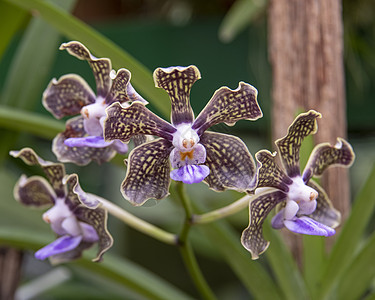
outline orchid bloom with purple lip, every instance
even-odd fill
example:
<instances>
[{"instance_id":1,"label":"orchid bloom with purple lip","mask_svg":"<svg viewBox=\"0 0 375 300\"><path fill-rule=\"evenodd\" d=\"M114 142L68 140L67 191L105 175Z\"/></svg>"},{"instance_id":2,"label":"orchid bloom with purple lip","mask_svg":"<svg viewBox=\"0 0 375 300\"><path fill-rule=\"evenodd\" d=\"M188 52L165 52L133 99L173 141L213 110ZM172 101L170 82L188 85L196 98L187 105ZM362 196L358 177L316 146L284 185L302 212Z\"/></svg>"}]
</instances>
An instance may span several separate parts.
<instances>
[{"instance_id":1,"label":"orchid bloom with purple lip","mask_svg":"<svg viewBox=\"0 0 375 300\"><path fill-rule=\"evenodd\" d=\"M49 111L58 119L69 116L80 114L80 116L70 119L66 123L66 130L56 136L53 142L53 151L60 162L71 162L81 165L85 165L94 160L100 163L110 160L117 152L124 155L128 150L128 146L117 140L109 142L104 141L103 134L103 122L106 116L105 111L106 107L115 102L119 102L126 106L130 102L135 100L147 103L134 89L130 83L131 73L125 69L118 70L117 74L113 74L110 60L106 58L95 58L84 45L75 41L60 45L60 50L66 49L72 55L81 60L86 60L89 64L93 71L96 83L97 91L96 96L84 79L75 74L68 74L63 76L58 80L52 79L43 95L43 105Z\"/></svg>"},{"instance_id":2,"label":"orchid bloom with purple lip","mask_svg":"<svg viewBox=\"0 0 375 300\"><path fill-rule=\"evenodd\" d=\"M25 175L21 176L14 189L14 195L17 200L24 205L38 208L51 207L43 215L43 220L50 224L51 228L58 236L56 240L34 253L36 258L42 260L49 258L51 262L55 264L64 262L79 258L84 250L97 243L99 249L96 257L92 261L100 261L103 254L113 245L113 239L107 229L107 211L101 208L99 202L91 195L85 193L81 188L78 182L78 176L74 174L67 176L65 174L65 169L63 164L50 162L42 160L31 148L25 148L19 151L10 151L12 156L21 158L27 165L39 165L46 174L48 181L43 177L39 176L34 176L27 178Z\"/></svg>"},{"instance_id":3,"label":"orchid bloom with purple lip","mask_svg":"<svg viewBox=\"0 0 375 300\"><path fill-rule=\"evenodd\" d=\"M253 159L244 143L238 138L234 136L206 131L209 127L223 122L229 125L234 125L240 119L255 120L263 116L257 102L257 90L247 83L241 82L235 91L225 87L218 89L201 113L195 119L189 100L191 88L195 81L200 79L200 73L196 66L182 67L157 68L154 72L154 79L156 87L163 88L168 94L171 100L171 123L165 121L147 109L143 103L136 101L126 108L119 103L112 104L107 110L107 118L104 123L104 136L106 141L119 140L126 142L135 135L154 135L160 138L136 147L129 155L127 174L122 184L122 195L134 205L141 205L150 198L161 199L167 196L171 179L190 184L204 181L213 189L219 191L226 189L232 189L243 191L256 186L255 173L256 167Z\"/></svg>"},{"instance_id":4,"label":"orchid bloom with purple lip","mask_svg":"<svg viewBox=\"0 0 375 300\"><path fill-rule=\"evenodd\" d=\"M336 233L333 228L339 225L341 216L339 212L334 209L325 191L316 183L310 179L314 176L321 176L324 170L333 165L348 167L353 163L355 156L350 144L343 139L338 138L337 144L333 146L328 143L322 143L317 145L312 152L304 170L301 175L300 171L299 156L300 147L304 138L317 132L317 123L316 119L321 117L320 113L310 109L310 112L299 114L288 130L288 134L276 142L283 168L276 163L276 154L272 154L268 151L262 150L255 155L260 167L258 171L258 183L254 198L249 205L250 222L248 227L243 231L241 239L242 244L251 254L254 260L268 248L269 242L264 239L262 233L262 224L269 213L277 204L281 204L281 209L272 219L272 228L279 229L285 227L292 232L309 235L330 236Z\"/></svg>"}]
</instances>

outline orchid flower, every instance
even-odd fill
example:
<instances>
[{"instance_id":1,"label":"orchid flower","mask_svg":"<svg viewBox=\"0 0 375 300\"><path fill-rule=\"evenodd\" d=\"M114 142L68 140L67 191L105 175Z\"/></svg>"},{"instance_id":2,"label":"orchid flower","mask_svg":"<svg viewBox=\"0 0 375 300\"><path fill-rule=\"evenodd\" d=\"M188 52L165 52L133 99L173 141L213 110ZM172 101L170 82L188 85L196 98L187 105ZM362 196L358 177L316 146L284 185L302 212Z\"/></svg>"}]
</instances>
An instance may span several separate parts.
<instances>
[{"instance_id":1,"label":"orchid flower","mask_svg":"<svg viewBox=\"0 0 375 300\"><path fill-rule=\"evenodd\" d=\"M163 88L169 95L172 104L171 117L171 123L163 120L147 109L143 103L136 101L126 108L119 103L112 104L107 110L107 118L104 123L104 136L106 141L119 140L126 142L135 135L154 135L160 138L134 148L129 157L126 177L122 184L122 195L134 205L141 205L150 198L161 199L168 195L170 179L190 184L205 181L213 190L220 191L228 188L243 191L256 186L255 173L255 162L242 141L234 136L206 131L209 127L222 122L232 126L240 119L255 120L261 117L262 113L257 102L257 90L247 83L241 82L236 90L232 90L226 87L222 87L216 91L211 99L195 120L190 103L190 90L195 81L200 78L200 73L196 66L181 67L157 68L154 72L154 79L156 87Z\"/></svg>"},{"instance_id":2,"label":"orchid flower","mask_svg":"<svg viewBox=\"0 0 375 300\"><path fill-rule=\"evenodd\" d=\"M143 103L147 103L133 88L129 81L131 76L130 72L125 69L121 69L114 75L112 69L110 60L106 58L95 58L84 45L75 41L60 45L60 50L65 49L72 55L81 60L86 60L89 64L93 71L96 83L97 92L96 96L84 79L75 74L68 74L63 76L58 80L52 79L43 95L43 105L49 111L58 119L69 116L80 114L80 116L70 119L66 123L66 130L55 137L52 149L60 162L72 162L79 165L86 165L92 160L96 161L100 163L110 160L117 152L124 155L128 150L128 146L117 140L109 142L105 142L103 138L103 122L105 118L105 108L114 102L118 102L127 105L131 101L137 100Z\"/></svg>"},{"instance_id":3,"label":"orchid flower","mask_svg":"<svg viewBox=\"0 0 375 300\"><path fill-rule=\"evenodd\" d=\"M55 264L64 262L79 258L84 250L97 243L99 249L96 257L92 261L100 261L103 254L113 245L113 240L107 229L107 211L101 208L98 201L90 195L85 193L81 188L78 182L78 176L74 174L65 177L65 169L63 164L50 162L42 160L31 148L25 148L19 151L11 151L10 154L15 157L20 157L27 165L39 165L45 173L48 181L43 177L39 176L34 176L27 178L25 175L21 176L14 189L14 195L17 200L24 205L31 207L43 208L50 207L43 215L43 220L49 224L57 236L56 240L34 253L36 258L42 260L49 258L51 262Z\"/></svg>"},{"instance_id":4,"label":"orchid flower","mask_svg":"<svg viewBox=\"0 0 375 300\"><path fill-rule=\"evenodd\" d=\"M264 150L259 151L255 156L260 165L258 183L254 198L249 205L250 220L249 225L242 233L242 244L251 254L253 259L257 259L267 248L269 244L262 236L262 224L269 213L277 204L281 204L281 209L273 218L271 223L273 228L278 229L285 227L292 232L309 235L330 236L336 233L333 228L339 225L341 216L339 212L333 207L326 193L318 184L310 179L314 176L321 176L324 170L334 165L348 167L353 163L355 156L350 144L341 138L337 138L337 144L333 146L328 143L321 143L314 148L301 176L300 170L299 157L300 146L304 138L317 132L317 123L316 119L321 117L320 113L312 110L299 115L289 128L286 136L276 141L283 168L276 163L276 155Z\"/></svg>"}]
</instances>

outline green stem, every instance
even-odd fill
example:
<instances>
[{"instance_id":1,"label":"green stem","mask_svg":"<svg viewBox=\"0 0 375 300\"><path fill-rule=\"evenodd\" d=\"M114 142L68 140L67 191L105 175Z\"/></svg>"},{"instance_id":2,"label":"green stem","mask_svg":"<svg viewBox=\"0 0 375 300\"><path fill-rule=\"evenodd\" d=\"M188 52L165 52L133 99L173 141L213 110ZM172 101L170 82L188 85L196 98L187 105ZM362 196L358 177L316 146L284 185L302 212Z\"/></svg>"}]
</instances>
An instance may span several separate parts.
<instances>
[{"instance_id":1,"label":"green stem","mask_svg":"<svg viewBox=\"0 0 375 300\"><path fill-rule=\"evenodd\" d=\"M133 215L126 211L120 207L109 201L96 195L90 194L100 201L102 203L102 207L108 211L112 215L120 220L129 226L147 235L167 244L176 245L178 240L176 235L172 234L161 229Z\"/></svg>"},{"instance_id":2,"label":"green stem","mask_svg":"<svg viewBox=\"0 0 375 300\"><path fill-rule=\"evenodd\" d=\"M185 211L185 221L179 237L179 248L186 267L193 281L201 295L204 299L208 299L212 300L216 298L214 294L208 285L201 271L188 238L188 235L192 225L191 221L193 214L193 212L190 200L186 194L185 187L183 183L177 182L176 187L177 195L180 200Z\"/></svg>"},{"instance_id":3,"label":"green stem","mask_svg":"<svg viewBox=\"0 0 375 300\"><path fill-rule=\"evenodd\" d=\"M248 207L250 201L252 197L252 195L246 195L238 200L226 206L216 210L211 211L211 212L199 215L192 215L191 219L191 223L194 224L200 224L209 223L226 217L234 214L238 212L247 207Z\"/></svg>"}]
</instances>

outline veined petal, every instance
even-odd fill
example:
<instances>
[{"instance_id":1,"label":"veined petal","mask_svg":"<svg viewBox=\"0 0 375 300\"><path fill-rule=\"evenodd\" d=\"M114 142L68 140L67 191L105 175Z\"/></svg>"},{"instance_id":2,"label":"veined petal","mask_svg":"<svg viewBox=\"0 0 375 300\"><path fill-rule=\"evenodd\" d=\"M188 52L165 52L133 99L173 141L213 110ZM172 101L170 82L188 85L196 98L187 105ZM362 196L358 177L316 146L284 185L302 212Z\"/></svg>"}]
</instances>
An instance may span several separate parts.
<instances>
[{"instance_id":1,"label":"veined petal","mask_svg":"<svg viewBox=\"0 0 375 300\"><path fill-rule=\"evenodd\" d=\"M272 218L271 223L272 228L276 229L280 229L284 227L285 227L284 222L284 208L283 208Z\"/></svg>"},{"instance_id":2,"label":"veined petal","mask_svg":"<svg viewBox=\"0 0 375 300\"><path fill-rule=\"evenodd\" d=\"M257 161L262 165L259 169L258 178L258 182L257 187L272 187L282 190L280 191L288 192L289 188L287 187L293 182L284 172L278 165L276 162L276 153L272 154L266 150L261 150L255 154Z\"/></svg>"},{"instance_id":3,"label":"veined petal","mask_svg":"<svg viewBox=\"0 0 375 300\"><path fill-rule=\"evenodd\" d=\"M172 135L176 130L172 125L160 118L148 109L146 108L144 104L136 101L129 107L125 108L119 103L114 103L106 109L107 117L104 123L104 136L105 140L109 141L117 139L127 143L133 136L141 134L150 135L154 135L165 138L171 142L173 138Z\"/></svg>"},{"instance_id":4,"label":"veined petal","mask_svg":"<svg viewBox=\"0 0 375 300\"><path fill-rule=\"evenodd\" d=\"M241 192L255 188L256 180L256 168L254 160L242 140L234 136L218 133L210 132L206 132L201 135L200 143L206 148L206 161L204 164L208 166L210 170L210 173L204 180L211 188L217 191L222 191L226 189L233 189Z\"/></svg>"},{"instance_id":5,"label":"veined petal","mask_svg":"<svg viewBox=\"0 0 375 300\"><path fill-rule=\"evenodd\" d=\"M63 197L65 194L65 189L62 183L62 180L65 175L65 168L63 164L46 161L41 158L35 153L33 149L29 148L24 148L19 151L11 151L10 153L13 157L20 158L28 165L38 165L42 168L48 179L52 187L55 192L57 197Z\"/></svg>"},{"instance_id":6,"label":"veined petal","mask_svg":"<svg viewBox=\"0 0 375 300\"><path fill-rule=\"evenodd\" d=\"M316 133L317 129L317 123L316 119L321 117L321 114L313 110L308 111L310 112L299 114L290 126L289 126L287 135L283 138L279 139L275 142L279 150L280 157L283 164L289 177L294 177L301 174L300 173L299 154L301 145L304 138L311 134Z\"/></svg>"},{"instance_id":7,"label":"veined petal","mask_svg":"<svg viewBox=\"0 0 375 300\"><path fill-rule=\"evenodd\" d=\"M307 185L311 187L317 191L319 195L316 200L317 204L315 211L308 216L310 217L318 222L323 224L332 228L336 228L340 224L341 220L341 216L340 212L335 209L332 204L328 196L321 186L314 182L315 181L310 180Z\"/></svg>"},{"instance_id":8,"label":"veined petal","mask_svg":"<svg viewBox=\"0 0 375 300\"><path fill-rule=\"evenodd\" d=\"M87 60L89 64L93 71L96 83L97 91L97 95L104 99L108 93L111 83L110 73L112 69L111 62L108 58L95 58L85 46L79 42L75 41L70 41L72 42L64 43L60 46L60 50L66 49L71 55L76 57L81 60Z\"/></svg>"},{"instance_id":9,"label":"veined petal","mask_svg":"<svg viewBox=\"0 0 375 300\"><path fill-rule=\"evenodd\" d=\"M305 216L297 218L294 220L284 220L284 224L290 231L301 234L311 235L326 236L326 237L331 236L335 234L335 230L310 218L309 218Z\"/></svg>"},{"instance_id":10,"label":"veined petal","mask_svg":"<svg viewBox=\"0 0 375 300\"><path fill-rule=\"evenodd\" d=\"M155 86L164 89L168 94L171 100L172 107L171 116L171 121L174 126L183 123L192 123L194 119L194 115L190 103L190 90L195 81L201 78L199 70L196 66L191 65L187 67L180 67L158 68L153 73Z\"/></svg>"},{"instance_id":11,"label":"veined petal","mask_svg":"<svg viewBox=\"0 0 375 300\"><path fill-rule=\"evenodd\" d=\"M261 110L257 102L257 90L249 84L240 81L238 88L236 90L232 90L227 87L222 87L215 92L211 99L195 120L192 128L197 131L198 135L201 135L205 130L214 125L223 122L230 126L234 125L237 121L244 119L249 120L256 120L263 115Z\"/></svg>"},{"instance_id":12,"label":"veined petal","mask_svg":"<svg viewBox=\"0 0 375 300\"><path fill-rule=\"evenodd\" d=\"M65 202L67 203L72 211L79 205L83 204L85 206L92 209L97 208L100 204L100 203L94 196L83 191L79 183L78 176L77 174L69 174L71 175L66 175L63 180L63 182L67 187L67 191L68 191Z\"/></svg>"},{"instance_id":13,"label":"veined petal","mask_svg":"<svg viewBox=\"0 0 375 300\"><path fill-rule=\"evenodd\" d=\"M74 213L79 220L92 226L95 230L99 238L98 245L98 250L96 258L93 259L94 262L101 261L103 254L111 248L113 244L113 239L107 228L107 217L108 219L107 211L99 207L92 209L82 206L77 207Z\"/></svg>"},{"instance_id":14,"label":"veined petal","mask_svg":"<svg viewBox=\"0 0 375 300\"><path fill-rule=\"evenodd\" d=\"M64 162L70 162L74 163L78 165L86 165L92 161L95 161L99 164L111 160L116 153L112 147L101 148L85 147L70 147L65 144L65 141L69 138L80 138L84 137L86 133L83 127L83 116L78 116L78 117L70 119L66 122L66 130L62 133L59 134L54 138L52 148L53 153L54 153L59 161Z\"/></svg>"},{"instance_id":15,"label":"veined petal","mask_svg":"<svg viewBox=\"0 0 375 300\"><path fill-rule=\"evenodd\" d=\"M139 206L149 199L153 198L158 200L164 198L169 194L170 176L170 167L169 156L173 146L169 141L162 139L158 139L153 141L143 144L133 149L129 154L127 172L125 179L122 184L121 189L124 198L128 200L135 206Z\"/></svg>"},{"instance_id":16,"label":"veined petal","mask_svg":"<svg viewBox=\"0 0 375 300\"><path fill-rule=\"evenodd\" d=\"M64 141L64 144L69 147L85 147L100 148L104 148L110 146L114 142L108 142L104 141L104 138L100 136L84 136L86 137L74 138L69 138Z\"/></svg>"},{"instance_id":17,"label":"veined petal","mask_svg":"<svg viewBox=\"0 0 375 300\"><path fill-rule=\"evenodd\" d=\"M33 176L28 178L24 175L22 175L16 184L14 188L14 195L15 199L24 205L28 206L32 206L40 208L47 207L51 206L55 202L56 196L55 192L47 181L42 177L37 176Z\"/></svg>"},{"instance_id":18,"label":"veined petal","mask_svg":"<svg viewBox=\"0 0 375 300\"><path fill-rule=\"evenodd\" d=\"M94 103L96 99L95 95L86 81L79 76L74 74L68 74L60 77L58 81L56 79L52 79L43 94L43 101L42 99L43 106L57 118L61 119L62 117L76 115L80 113L82 107L89 104Z\"/></svg>"},{"instance_id":19,"label":"veined petal","mask_svg":"<svg viewBox=\"0 0 375 300\"><path fill-rule=\"evenodd\" d=\"M75 237L66 235L61 237L60 237L51 243L39 250L35 253L35 258L40 259L38 260L43 260L51 256L67 252L72 250L77 247L80 243L82 239L82 236L77 236Z\"/></svg>"},{"instance_id":20,"label":"veined petal","mask_svg":"<svg viewBox=\"0 0 375 300\"><path fill-rule=\"evenodd\" d=\"M305 183L309 181L313 176L321 176L325 169L331 166L335 166L350 167L354 161L355 155L350 144L343 139L339 138L337 140L337 144L333 146L328 143L322 143L316 146L312 152L309 159L307 164L303 173L303 179Z\"/></svg>"},{"instance_id":21,"label":"veined petal","mask_svg":"<svg viewBox=\"0 0 375 300\"><path fill-rule=\"evenodd\" d=\"M203 165L186 165L182 167L171 171L170 174L171 179L175 180L176 181L181 181L184 183L190 184L197 183L201 182L206 177L207 177L210 172L209 168L207 166Z\"/></svg>"},{"instance_id":22,"label":"veined petal","mask_svg":"<svg viewBox=\"0 0 375 300\"><path fill-rule=\"evenodd\" d=\"M127 92L127 87L129 83L131 77L131 73L126 69L121 68L123 69L118 70L116 76L113 81L109 92L105 100L108 105L116 101L118 101L121 103L130 101L130 99Z\"/></svg>"},{"instance_id":23,"label":"veined petal","mask_svg":"<svg viewBox=\"0 0 375 300\"><path fill-rule=\"evenodd\" d=\"M280 191L275 191L271 192L268 192L261 194L251 201L249 207L249 226L242 232L241 241L242 245L251 253L253 259L257 259L268 247L270 243L263 238L263 231L262 226L265 219L271 210L279 203L286 199L286 194Z\"/></svg>"}]
</instances>

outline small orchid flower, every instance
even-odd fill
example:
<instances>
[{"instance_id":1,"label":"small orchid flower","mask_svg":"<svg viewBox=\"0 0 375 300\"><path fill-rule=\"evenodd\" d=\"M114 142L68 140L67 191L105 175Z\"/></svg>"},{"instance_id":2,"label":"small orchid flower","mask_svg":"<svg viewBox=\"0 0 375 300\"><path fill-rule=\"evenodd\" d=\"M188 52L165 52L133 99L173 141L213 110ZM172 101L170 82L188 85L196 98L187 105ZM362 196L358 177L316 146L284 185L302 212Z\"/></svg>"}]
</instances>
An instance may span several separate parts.
<instances>
[{"instance_id":1,"label":"small orchid flower","mask_svg":"<svg viewBox=\"0 0 375 300\"><path fill-rule=\"evenodd\" d=\"M181 67L157 68L154 72L154 79L156 87L163 88L169 95L172 104L171 119L171 124L163 120L147 109L143 103L136 101L132 103L130 107L125 108L119 103L112 104L107 110L108 117L104 124L104 136L107 141L118 140L126 142L135 135L154 135L160 138L136 147L129 155L127 174L122 184L122 195L134 205L141 205L150 198L161 199L168 195L170 179L190 184L204 181L214 190L221 191L227 188L242 191L255 186L256 182L254 176L256 167L253 159L245 145L239 138L229 135L205 131L210 127L223 122L232 126L240 119L255 120L261 117L262 113L257 102L257 89L241 81L236 91L223 87L216 91L211 99L195 120L189 98L191 88L195 81L200 78L200 72L195 66Z\"/></svg>"},{"instance_id":2,"label":"small orchid flower","mask_svg":"<svg viewBox=\"0 0 375 300\"><path fill-rule=\"evenodd\" d=\"M109 142L105 142L103 136L103 122L106 116L105 111L106 107L114 102L118 102L127 105L131 101L137 100L142 102L147 103L133 88L130 82L131 73L125 69L121 69L114 75L111 66L111 61L106 58L95 58L84 45L75 41L60 45L60 50L66 49L72 55L81 60L87 60L93 71L96 83L97 91L96 96L84 79L75 74L68 74L63 76L58 80L52 79L43 95L43 105L49 111L58 119L69 116L80 114L80 116L70 119L66 123L66 130L56 136L53 142L53 151L60 162L71 162L81 165L85 165L94 160L100 163L110 160L117 152L124 155L128 150L128 146L117 140Z\"/></svg>"},{"instance_id":3,"label":"small orchid flower","mask_svg":"<svg viewBox=\"0 0 375 300\"><path fill-rule=\"evenodd\" d=\"M262 237L262 224L269 213L277 204L281 204L281 209L272 219L272 228L279 229L285 227L292 232L309 235L330 236L336 233L333 228L339 225L341 216L339 212L334 209L325 191L316 183L310 179L314 176L321 176L324 170L333 165L348 167L353 163L355 156L350 144L339 137L336 145L332 146L328 143L321 143L315 147L302 174L300 173L299 154L301 144L304 138L317 132L317 124L316 119L321 117L320 113L312 110L299 115L288 129L288 134L283 138L276 141L276 145L278 149L283 168L276 163L276 155L264 150L259 151L255 156L260 165L258 183L254 198L249 204L250 219L249 226L243 231L241 240L242 244L251 254L254 260L267 249L269 243ZM264 192L258 193L261 189Z\"/></svg>"},{"instance_id":4,"label":"small orchid flower","mask_svg":"<svg viewBox=\"0 0 375 300\"><path fill-rule=\"evenodd\" d=\"M19 151L11 151L10 154L15 157L20 157L27 165L39 165L46 174L48 181L43 177L39 176L34 176L27 178L25 175L21 176L14 189L14 195L17 200L26 206L39 208L50 207L43 215L43 220L51 225L52 230L57 234L57 239L35 253L36 258L42 260L49 258L53 264L69 261L81 257L82 251L97 243L99 246L97 257L92 261L100 261L103 254L113 245L113 240L107 229L107 211L101 208L98 201L82 190L78 182L78 176L74 174L65 177L65 169L63 164L49 162L42 159L30 148L25 148Z\"/></svg>"}]
</instances>

